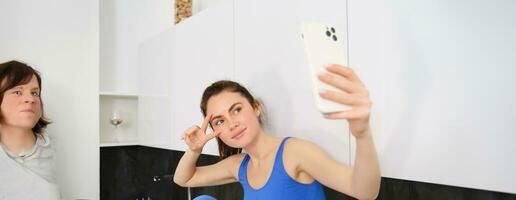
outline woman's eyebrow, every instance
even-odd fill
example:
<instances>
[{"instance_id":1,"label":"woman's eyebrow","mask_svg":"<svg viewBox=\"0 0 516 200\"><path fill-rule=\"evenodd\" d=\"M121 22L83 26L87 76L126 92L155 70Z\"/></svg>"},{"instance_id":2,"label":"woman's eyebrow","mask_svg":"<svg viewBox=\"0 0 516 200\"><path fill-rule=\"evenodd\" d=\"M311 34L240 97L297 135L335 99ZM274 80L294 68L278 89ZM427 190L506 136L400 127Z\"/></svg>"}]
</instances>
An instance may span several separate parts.
<instances>
[{"instance_id":1,"label":"woman's eyebrow","mask_svg":"<svg viewBox=\"0 0 516 200\"><path fill-rule=\"evenodd\" d=\"M237 103L232 104L230 108L227 110L230 111L236 106L242 103L238 102L235 102ZM213 118L209 121L212 121L218 118L221 118L222 116L223 115L218 115L214 117L211 117Z\"/></svg>"},{"instance_id":2,"label":"woman's eyebrow","mask_svg":"<svg viewBox=\"0 0 516 200\"><path fill-rule=\"evenodd\" d=\"M233 104L228 110L229 111L233 110L235 106L240 105L238 104L242 104L239 102L237 102Z\"/></svg>"},{"instance_id":3,"label":"woman's eyebrow","mask_svg":"<svg viewBox=\"0 0 516 200\"><path fill-rule=\"evenodd\" d=\"M25 87L21 85L17 85L19 86L12 87L11 89L24 89ZM31 88L31 90L38 90L41 88L38 86Z\"/></svg>"}]
</instances>

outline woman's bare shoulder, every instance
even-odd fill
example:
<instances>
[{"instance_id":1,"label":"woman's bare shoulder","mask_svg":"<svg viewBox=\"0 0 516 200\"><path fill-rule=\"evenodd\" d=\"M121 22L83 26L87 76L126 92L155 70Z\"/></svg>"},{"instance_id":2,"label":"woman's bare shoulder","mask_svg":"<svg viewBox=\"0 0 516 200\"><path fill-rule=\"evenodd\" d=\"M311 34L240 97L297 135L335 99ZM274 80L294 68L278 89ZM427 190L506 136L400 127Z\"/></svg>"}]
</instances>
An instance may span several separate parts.
<instances>
[{"instance_id":1,"label":"woman's bare shoulder","mask_svg":"<svg viewBox=\"0 0 516 200\"><path fill-rule=\"evenodd\" d=\"M222 162L224 162L224 164L230 171L234 178L238 181L238 173L240 166L241 163L245 155L244 153L238 153L240 154L235 154L228 157L221 161Z\"/></svg>"},{"instance_id":2,"label":"woman's bare shoulder","mask_svg":"<svg viewBox=\"0 0 516 200\"><path fill-rule=\"evenodd\" d=\"M235 154L228 157L223 160L227 160L227 162L231 162L240 163L243 159L245 155L245 153L238 153L240 154Z\"/></svg>"},{"instance_id":3,"label":"woman's bare shoulder","mask_svg":"<svg viewBox=\"0 0 516 200\"><path fill-rule=\"evenodd\" d=\"M301 153L304 151L316 148L319 149L320 147L316 144L308 140L300 138L290 138L285 142L285 146L289 146L284 148L287 149L287 147L289 151L296 151L300 153Z\"/></svg>"}]
</instances>

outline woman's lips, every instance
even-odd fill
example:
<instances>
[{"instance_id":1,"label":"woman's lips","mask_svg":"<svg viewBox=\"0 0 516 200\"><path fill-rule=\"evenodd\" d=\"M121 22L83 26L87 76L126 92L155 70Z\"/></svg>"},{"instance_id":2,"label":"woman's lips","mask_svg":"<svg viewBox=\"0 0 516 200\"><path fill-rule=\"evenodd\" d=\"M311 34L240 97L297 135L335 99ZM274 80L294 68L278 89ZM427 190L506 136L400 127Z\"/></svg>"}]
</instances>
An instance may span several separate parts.
<instances>
[{"instance_id":1,"label":"woman's lips","mask_svg":"<svg viewBox=\"0 0 516 200\"><path fill-rule=\"evenodd\" d=\"M237 140L241 138L244 134L244 131L247 129L245 128L243 129L231 138L234 139L236 139Z\"/></svg>"},{"instance_id":2,"label":"woman's lips","mask_svg":"<svg viewBox=\"0 0 516 200\"><path fill-rule=\"evenodd\" d=\"M24 109L20 112L27 112L34 113L34 110L32 109Z\"/></svg>"}]
</instances>

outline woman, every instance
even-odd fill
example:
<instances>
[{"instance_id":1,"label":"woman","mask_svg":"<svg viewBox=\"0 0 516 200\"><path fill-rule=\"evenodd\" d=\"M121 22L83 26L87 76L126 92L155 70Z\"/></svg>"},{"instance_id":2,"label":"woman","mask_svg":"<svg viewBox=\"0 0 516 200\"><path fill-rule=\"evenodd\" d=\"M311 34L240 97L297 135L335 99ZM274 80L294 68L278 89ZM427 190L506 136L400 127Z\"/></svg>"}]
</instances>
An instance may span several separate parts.
<instances>
[{"instance_id":1,"label":"woman","mask_svg":"<svg viewBox=\"0 0 516 200\"><path fill-rule=\"evenodd\" d=\"M41 78L38 72L26 64L16 61L12 61L0 64L0 167L0 199L59 199L59 193L54 182L53 168L54 168L53 152L50 146L50 141L48 135L43 132L46 127L50 122L44 117L43 110L43 105L40 98L41 90Z\"/></svg>"},{"instance_id":2,"label":"woman","mask_svg":"<svg viewBox=\"0 0 516 200\"><path fill-rule=\"evenodd\" d=\"M357 144L355 166L349 166L335 161L319 147L311 142L295 138L280 138L264 132L259 118L261 113L260 105L245 88L234 82L228 81L220 81L213 84L204 91L201 103L201 109L205 118L201 127L193 126L185 131L184 138L188 148L177 166L174 179L177 184L186 187L210 186L236 182L241 182L244 190L244 199L325 199L324 192L321 184L348 195L360 199L374 199L378 195L380 183L380 170L369 124L370 109L371 104L367 90L362 82L350 68L334 65L326 67L329 72L318 76L320 80L341 90L320 92L321 97L343 104L352 106L352 110L324 115L329 119L346 119ZM205 143L216 136L222 161L208 166L196 167L196 163ZM213 128L213 133L205 134L208 124Z\"/></svg>"}]
</instances>

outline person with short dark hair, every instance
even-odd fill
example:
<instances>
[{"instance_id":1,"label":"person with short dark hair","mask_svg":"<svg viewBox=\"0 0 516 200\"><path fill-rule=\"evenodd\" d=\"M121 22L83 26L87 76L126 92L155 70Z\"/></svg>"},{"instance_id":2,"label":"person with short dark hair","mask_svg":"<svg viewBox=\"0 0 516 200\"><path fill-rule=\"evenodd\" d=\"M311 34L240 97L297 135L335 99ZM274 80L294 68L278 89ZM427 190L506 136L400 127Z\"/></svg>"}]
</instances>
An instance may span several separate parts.
<instances>
[{"instance_id":1,"label":"person with short dark hair","mask_svg":"<svg viewBox=\"0 0 516 200\"><path fill-rule=\"evenodd\" d=\"M51 147L49 137L44 131L46 127L50 122L44 115L43 104L41 98L41 77L38 71L24 63L17 61L11 61L0 64L0 199L12 200L27 199L59 199L60 195L57 187L55 183L54 172L54 153Z\"/></svg>"}]
</instances>

